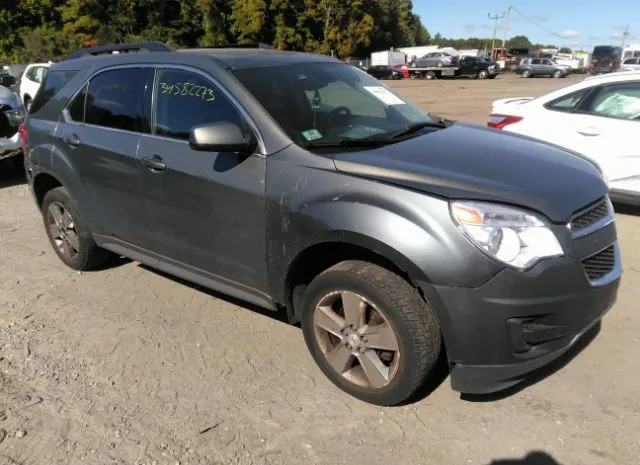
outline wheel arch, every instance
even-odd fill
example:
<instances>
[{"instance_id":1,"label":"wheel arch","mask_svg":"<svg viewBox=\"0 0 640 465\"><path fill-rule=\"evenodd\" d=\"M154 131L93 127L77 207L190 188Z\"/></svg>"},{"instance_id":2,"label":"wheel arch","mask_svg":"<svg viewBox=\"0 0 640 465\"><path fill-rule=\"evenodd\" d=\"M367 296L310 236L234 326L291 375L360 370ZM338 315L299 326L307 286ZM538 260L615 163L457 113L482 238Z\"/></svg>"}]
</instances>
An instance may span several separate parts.
<instances>
[{"instance_id":1,"label":"wheel arch","mask_svg":"<svg viewBox=\"0 0 640 465\"><path fill-rule=\"evenodd\" d=\"M358 260L373 263L399 275L421 292L416 282L428 280L422 271L407 257L397 250L375 238L352 232L347 233L341 232L340 234L310 245L300 250L290 263L286 270L282 294L288 317L292 323L300 322L300 303L305 290L308 285L316 276L338 263L349 260Z\"/></svg>"}]
</instances>

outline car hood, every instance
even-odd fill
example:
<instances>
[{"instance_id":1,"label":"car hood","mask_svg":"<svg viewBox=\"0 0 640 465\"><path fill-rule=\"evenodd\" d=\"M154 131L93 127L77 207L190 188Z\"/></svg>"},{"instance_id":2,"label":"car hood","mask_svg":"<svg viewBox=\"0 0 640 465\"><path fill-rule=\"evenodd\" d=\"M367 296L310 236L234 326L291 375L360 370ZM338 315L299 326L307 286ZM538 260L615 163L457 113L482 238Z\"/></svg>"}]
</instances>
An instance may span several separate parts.
<instances>
[{"instance_id":1,"label":"car hood","mask_svg":"<svg viewBox=\"0 0 640 465\"><path fill-rule=\"evenodd\" d=\"M8 105L14 108L19 108L20 104L19 98L16 93L5 87L0 85L0 105Z\"/></svg>"},{"instance_id":2,"label":"car hood","mask_svg":"<svg viewBox=\"0 0 640 465\"><path fill-rule=\"evenodd\" d=\"M338 171L394 184L451 199L469 199L501 202L520 206L540 212L556 223L568 222L574 213L608 193L608 189L599 170L595 165L579 155L535 139L479 126L455 122L451 127L438 130L394 144L370 150L336 154L334 163Z\"/></svg>"}]
</instances>

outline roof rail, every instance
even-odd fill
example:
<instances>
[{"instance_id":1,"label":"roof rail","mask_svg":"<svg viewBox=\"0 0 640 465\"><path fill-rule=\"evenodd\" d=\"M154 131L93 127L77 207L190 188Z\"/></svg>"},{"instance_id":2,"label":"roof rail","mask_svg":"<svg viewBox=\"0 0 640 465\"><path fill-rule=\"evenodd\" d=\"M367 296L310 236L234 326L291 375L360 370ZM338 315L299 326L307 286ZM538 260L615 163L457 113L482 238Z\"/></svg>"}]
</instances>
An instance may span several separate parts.
<instances>
[{"instance_id":1,"label":"roof rail","mask_svg":"<svg viewBox=\"0 0 640 465\"><path fill-rule=\"evenodd\" d=\"M190 48L203 49L225 49L229 48L248 49L273 49L275 48L271 45L263 43L252 43L250 44L235 44L213 45L207 45L196 47L192 47Z\"/></svg>"},{"instance_id":2,"label":"roof rail","mask_svg":"<svg viewBox=\"0 0 640 465\"><path fill-rule=\"evenodd\" d=\"M172 49L165 44L160 42L135 42L137 43L115 44L86 48L73 53L64 60L70 60L90 56L94 56L104 54L135 52L161 52L172 51Z\"/></svg>"}]
</instances>

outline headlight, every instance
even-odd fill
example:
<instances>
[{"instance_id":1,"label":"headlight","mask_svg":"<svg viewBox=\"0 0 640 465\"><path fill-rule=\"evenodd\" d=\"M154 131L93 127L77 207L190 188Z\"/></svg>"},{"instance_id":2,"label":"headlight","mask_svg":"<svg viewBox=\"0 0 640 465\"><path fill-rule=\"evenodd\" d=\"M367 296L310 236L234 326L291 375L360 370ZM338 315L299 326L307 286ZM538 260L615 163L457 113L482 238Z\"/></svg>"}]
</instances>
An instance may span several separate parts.
<instances>
[{"instance_id":1,"label":"headlight","mask_svg":"<svg viewBox=\"0 0 640 465\"><path fill-rule=\"evenodd\" d=\"M25 115L25 112L23 108L17 108L19 109L5 111L5 115L9 123L12 127L16 127L20 125L24 119Z\"/></svg>"},{"instance_id":2,"label":"headlight","mask_svg":"<svg viewBox=\"0 0 640 465\"><path fill-rule=\"evenodd\" d=\"M533 214L519 209L491 203L479 202L451 202L451 214L454 221L467 238L489 256L507 265L520 269L528 268L545 258L564 255L561 245L547 223Z\"/></svg>"}]
</instances>

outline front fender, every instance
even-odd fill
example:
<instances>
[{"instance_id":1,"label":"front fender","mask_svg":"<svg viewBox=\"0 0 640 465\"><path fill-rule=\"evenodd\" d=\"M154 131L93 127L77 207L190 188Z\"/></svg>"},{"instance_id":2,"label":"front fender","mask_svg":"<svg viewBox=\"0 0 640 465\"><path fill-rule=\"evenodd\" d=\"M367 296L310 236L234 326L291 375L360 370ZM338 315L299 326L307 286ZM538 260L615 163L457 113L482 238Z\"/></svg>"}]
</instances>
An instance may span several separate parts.
<instances>
[{"instance_id":1,"label":"front fender","mask_svg":"<svg viewBox=\"0 0 640 465\"><path fill-rule=\"evenodd\" d=\"M474 287L483 284L503 268L489 259L466 239L455 226L451 219L447 200L385 183L338 172L330 164L312 166L295 163L284 163L271 159L267 169L268 200L267 205L267 256L272 294L280 301L284 292L288 270L299 255L310 247L329 242L336 242L359 246L381 255L406 272L412 280L457 287Z\"/></svg>"}]
</instances>

